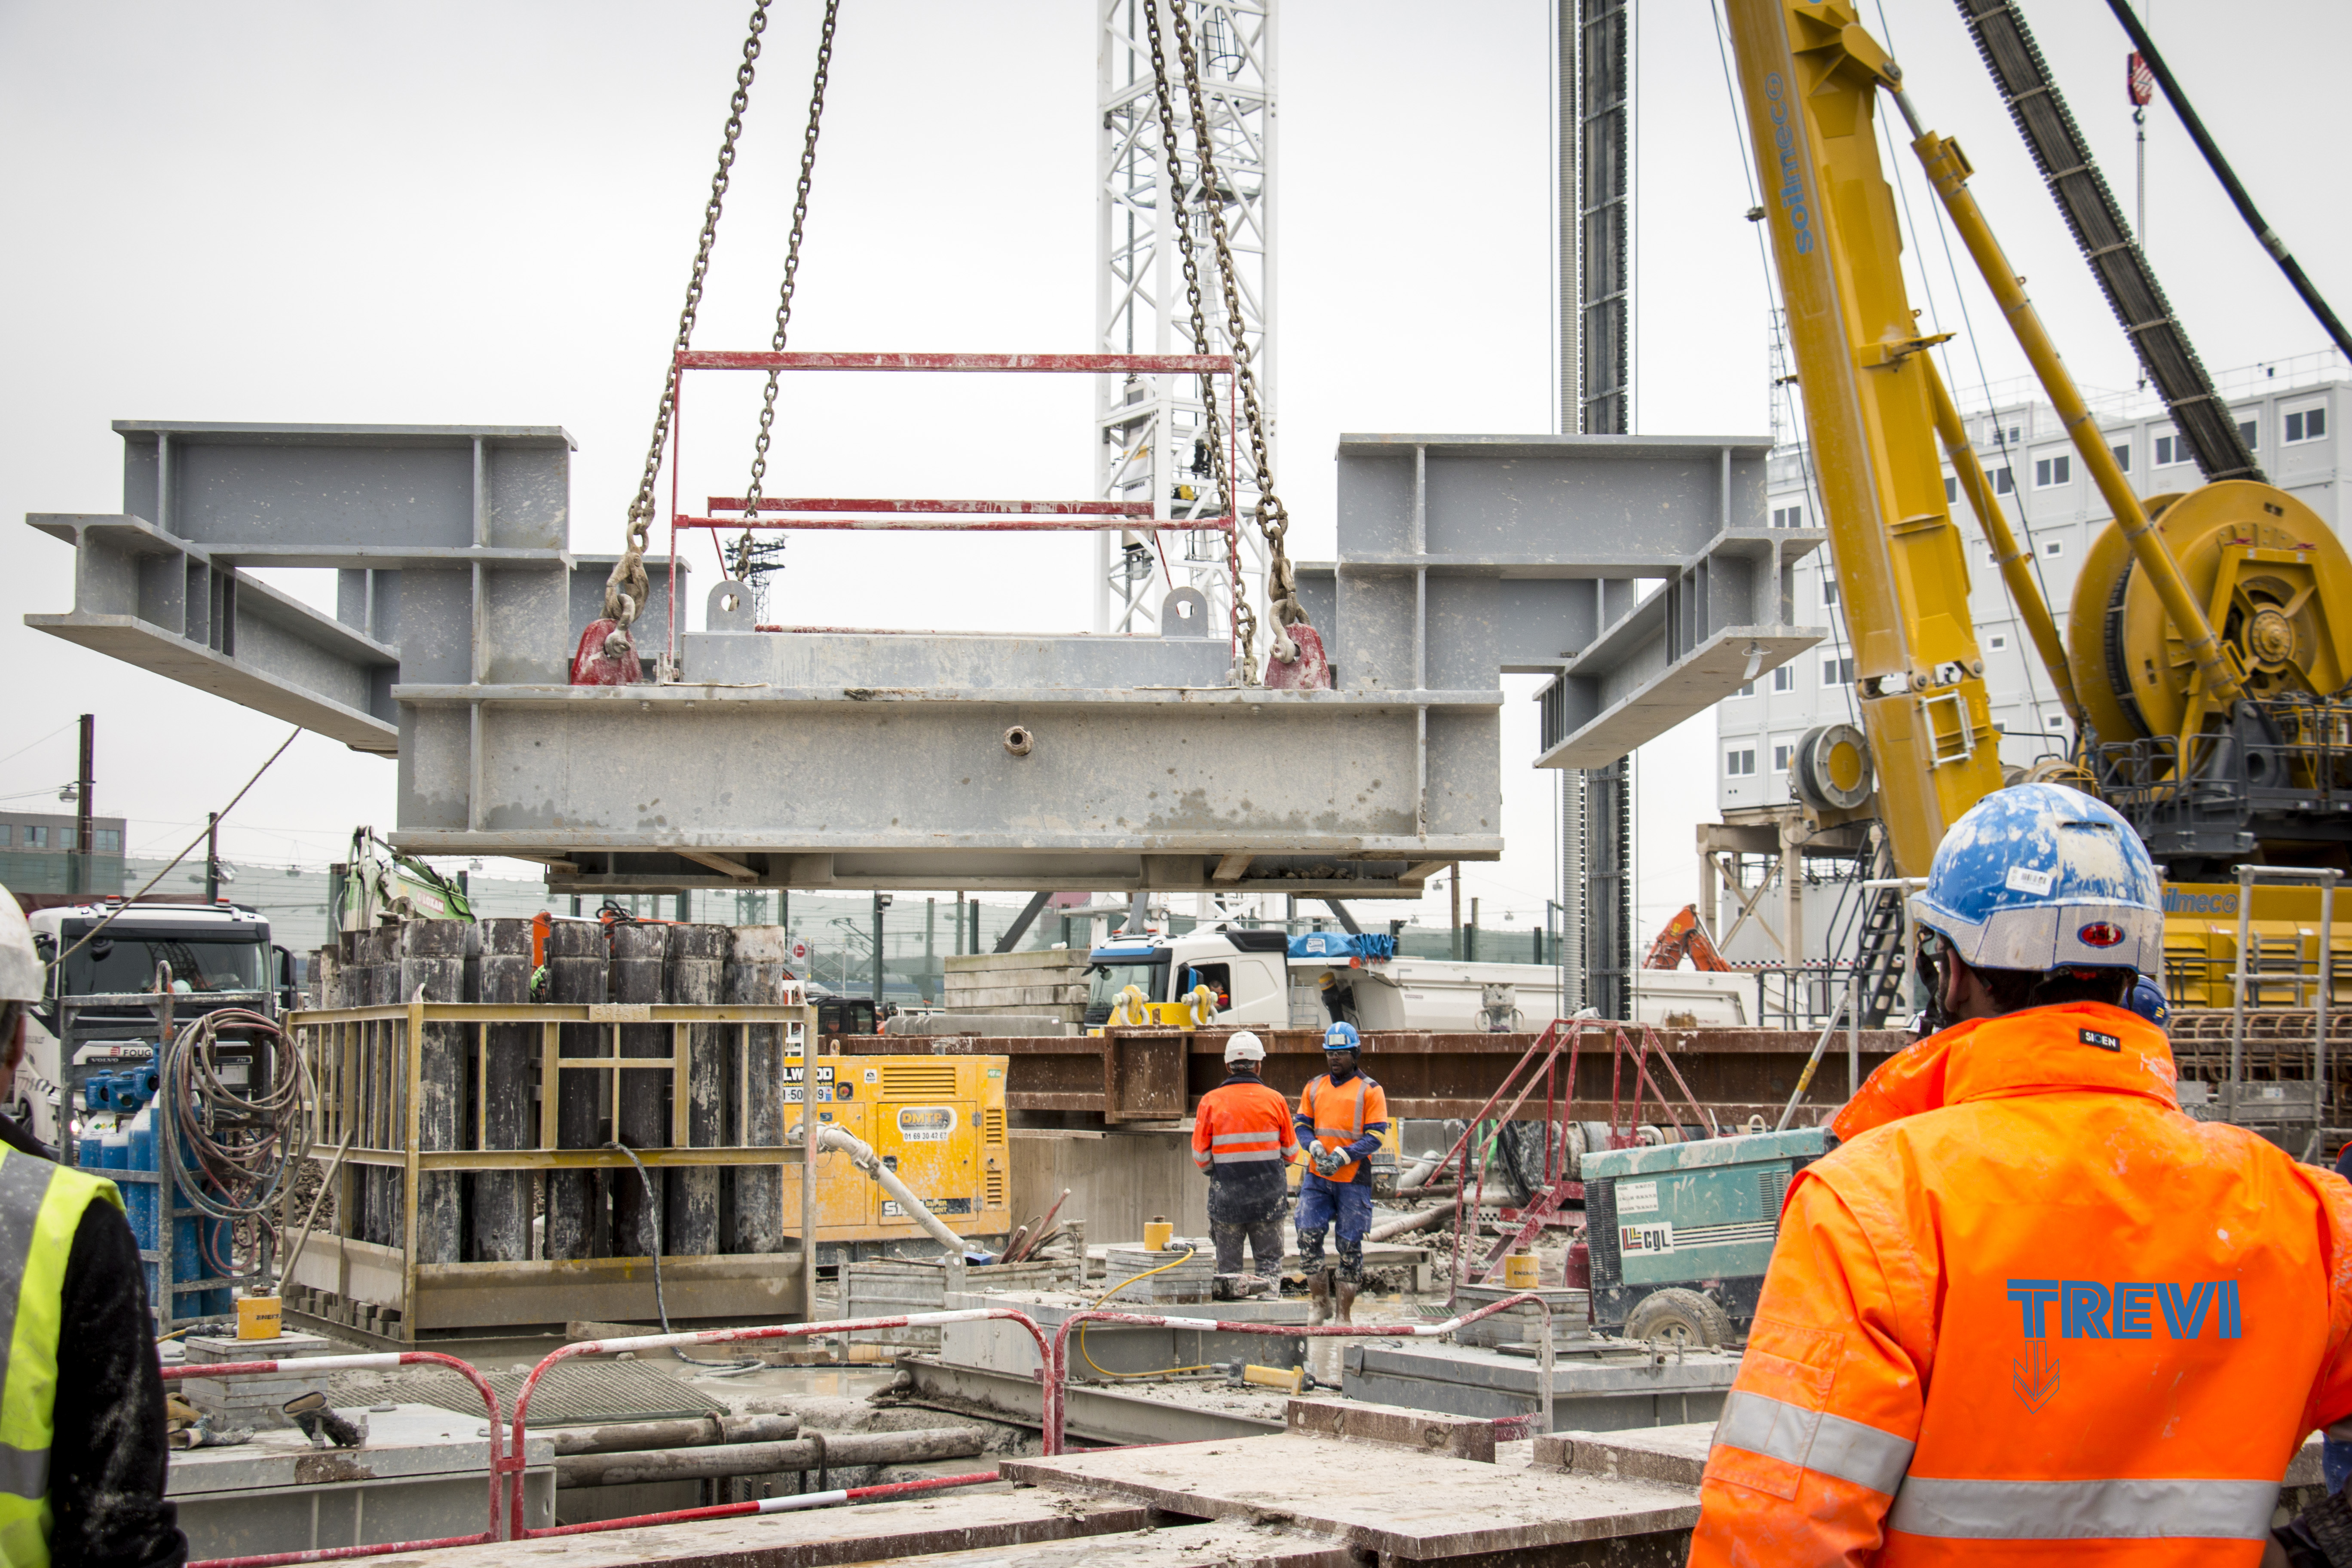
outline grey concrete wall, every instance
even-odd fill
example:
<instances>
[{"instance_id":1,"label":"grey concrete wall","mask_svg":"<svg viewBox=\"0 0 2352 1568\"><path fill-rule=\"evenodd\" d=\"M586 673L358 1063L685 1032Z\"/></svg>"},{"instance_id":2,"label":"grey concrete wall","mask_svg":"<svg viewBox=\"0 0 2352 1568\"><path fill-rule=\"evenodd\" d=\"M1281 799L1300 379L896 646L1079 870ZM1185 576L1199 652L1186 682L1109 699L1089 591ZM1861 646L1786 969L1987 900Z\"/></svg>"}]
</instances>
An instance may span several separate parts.
<instances>
[{"instance_id":1,"label":"grey concrete wall","mask_svg":"<svg viewBox=\"0 0 2352 1568\"><path fill-rule=\"evenodd\" d=\"M1199 1237L1207 1235L1206 1179L1192 1163L1190 1131L1083 1132L1016 1129L1011 1132L1012 1205L1016 1226L1044 1213L1066 1187L1072 1191L1060 1217L1083 1219L1089 1245L1139 1242L1145 1220L1159 1215L1173 1222L1177 1235Z\"/></svg>"}]
</instances>

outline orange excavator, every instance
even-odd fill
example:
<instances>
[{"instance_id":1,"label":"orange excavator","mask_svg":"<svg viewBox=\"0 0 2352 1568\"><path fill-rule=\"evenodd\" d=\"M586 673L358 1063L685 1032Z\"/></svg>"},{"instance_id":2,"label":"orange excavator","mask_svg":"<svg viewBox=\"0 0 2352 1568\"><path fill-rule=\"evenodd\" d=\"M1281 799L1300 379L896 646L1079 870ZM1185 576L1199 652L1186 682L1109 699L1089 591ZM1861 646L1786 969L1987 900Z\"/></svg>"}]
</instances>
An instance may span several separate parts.
<instances>
[{"instance_id":1,"label":"orange excavator","mask_svg":"<svg viewBox=\"0 0 2352 1568\"><path fill-rule=\"evenodd\" d=\"M1733 967L1724 960L1702 924L1696 904L1686 906L1669 920L1654 941L1643 965L1647 970L1675 970L1686 956L1700 972L1730 973Z\"/></svg>"}]
</instances>

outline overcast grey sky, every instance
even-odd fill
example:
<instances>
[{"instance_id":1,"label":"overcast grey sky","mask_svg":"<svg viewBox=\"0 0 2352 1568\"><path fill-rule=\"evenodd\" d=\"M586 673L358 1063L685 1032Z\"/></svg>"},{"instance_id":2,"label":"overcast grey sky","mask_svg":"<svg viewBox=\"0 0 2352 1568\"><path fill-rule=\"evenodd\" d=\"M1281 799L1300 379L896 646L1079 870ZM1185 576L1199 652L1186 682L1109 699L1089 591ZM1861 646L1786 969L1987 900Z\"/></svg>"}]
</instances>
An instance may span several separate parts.
<instances>
[{"instance_id":1,"label":"overcast grey sky","mask_svg":"<svg viewBox=\"0 0 2352 1568\"><path fill-rule=\"evenodd\" d=\"M110 511L120 506L118 419L560 423L573 434L574 548L614 550L671 331L748 6L737 0L665 4L68 5L0 3L0 661L16 678L0 739L0 796L33 808L72 773L72 716L100 714L100 810L131 816L134 851L174 849L283 734L284 725L25 629L20 616L69 605L68 552L14 521L26 511ZM1547 6L1539 1L1285 0L1280 52L1279 472L1304 558L1330 552L1334 440L1341 430L1527 431L1551 424ZM1088 0L845 0L793 338L803 347L1077 350L1093 310L1094 45ZM1647 434L1764 434L1766 289L1706 0L1640 0L1638 428ZM776 469L804 493L1085 493L1089 408L1082 380L840 379L787 402ZM2156 0L2152 25L2242 174L2324 289L2352 310L2337 98L2352 7L2252 0L2224 8ZM778 600L828 623L1077 630L1088 626L1087 546L1079 541L824 536L796 538ZM1948 3L1887 0L1883 26L1928 122L1965 141L1983 203L2083 380L2127 386L2132 363ZM2159 107L2151 113L2150 233L2155 263L2211 367L2301 353L2323 342ZM818 5L777 5L698 343L763 344L790 198ZM243 806L226 835L230 856L263 864L330 859L357 821L390 825L394 765L306 735ZM1690 825L1714 811L1710 718L1646 750L1642 789L1644 923L1696 894ZM2119 190L2132 183L2122 34L2096 0L2037 0L2032 16L2052 64ZM1506 718L1507 860L1464 875L1491 920L1531 924L1552 889L1551 776L1533 773L1534 707L1514 700ZM687 484L731 490L749 451L749 411L702 400ZM1938 328L1962 329L1950 275L1930 233L1920 303ZM1993 380L2023 371L2006 338L1979 343ZM1972 286L1973 320L1990 333L1999 317Z\"/></svg>"}]
</instances>

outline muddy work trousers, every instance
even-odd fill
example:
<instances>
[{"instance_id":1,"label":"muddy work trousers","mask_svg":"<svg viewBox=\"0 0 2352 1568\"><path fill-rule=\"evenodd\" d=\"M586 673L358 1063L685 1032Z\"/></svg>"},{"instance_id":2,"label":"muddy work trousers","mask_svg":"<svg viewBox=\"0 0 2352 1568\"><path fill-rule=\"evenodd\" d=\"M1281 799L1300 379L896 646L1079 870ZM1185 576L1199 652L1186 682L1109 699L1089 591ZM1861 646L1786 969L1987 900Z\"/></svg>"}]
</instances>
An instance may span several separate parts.
<instances>
[{"instance_id":1,"label":"muddy work trousers","mask_svg":"<svg viewBox=\"0 0 2352 1568\"><path fill-rule=\"evenodd\" d=\"M1311 1174L1303 1179L1297 1209L1297 1233L1302 1271L1310 1277L1321 1269L1327 1233L1336 1225L1339 1279L1343 1283L1360 1284L1362 1274L1364 1240L1371 1224L1372 1194L1369 1183L1337 1184Z\"/></svg>"},{"instance_id":2,"label":"muddy work trousers","mask_svg":"<svg viewBox=\"0 0 2352 1568\"><path fill-rule=\"evenodd\" d=\"M1277 1278L1285 1250L1283 1226L1288 1194L1279 1163L1266 1163L1221 1167L1212 1176L1207 1206L1218 1275L1235 1275L1251 1272L1265 1278ZM1251 1255L1253 1268L1245 1271L1243 1263L1245 1244Z\"/></svg>"}]
</instances>

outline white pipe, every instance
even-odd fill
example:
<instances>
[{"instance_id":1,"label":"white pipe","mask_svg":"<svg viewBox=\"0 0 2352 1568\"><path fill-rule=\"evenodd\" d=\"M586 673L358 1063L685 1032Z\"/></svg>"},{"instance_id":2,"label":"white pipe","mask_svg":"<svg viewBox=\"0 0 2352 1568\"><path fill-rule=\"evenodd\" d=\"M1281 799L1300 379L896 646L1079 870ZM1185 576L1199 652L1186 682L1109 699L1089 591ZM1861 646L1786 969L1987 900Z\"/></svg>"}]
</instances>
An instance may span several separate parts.
<instances>
[{"instance_id":1,"label":"white pipe","mask_svg":"<svg viewBox=\"0 0 2352 1568\"><path fill-rule=\"evenodd\" d=\"M970 1244L930 1212L893 1171L887 1168L871 1147L837 1126L822 1126L815 1136L818 1153L831 1148L847 1153L856 1168L877 1184L899 1206L953 1257L962 1258ZM808 1168L814 1171L814 1157Z\"/></svg>"},{"instance_id":2,"label":"white pipe","mask_svg":"<svg viewBox=\"0 0 2352 1568\"><path fill-rule=\"evenodd\" d=\"M1416 1190L1427 1182L1443 1163L1443 1155L1424 1154L1418 1159L1413 1165L1401 1179L1396 1190L1401 1194Z\"/></svg>"}]
</instances>

